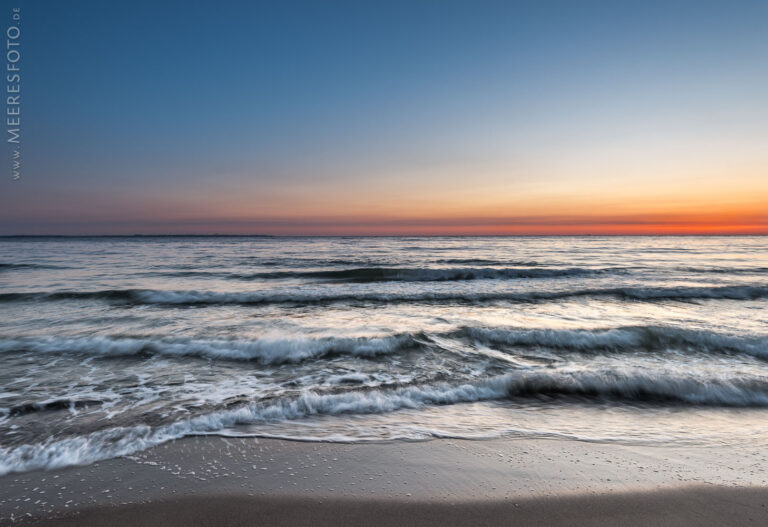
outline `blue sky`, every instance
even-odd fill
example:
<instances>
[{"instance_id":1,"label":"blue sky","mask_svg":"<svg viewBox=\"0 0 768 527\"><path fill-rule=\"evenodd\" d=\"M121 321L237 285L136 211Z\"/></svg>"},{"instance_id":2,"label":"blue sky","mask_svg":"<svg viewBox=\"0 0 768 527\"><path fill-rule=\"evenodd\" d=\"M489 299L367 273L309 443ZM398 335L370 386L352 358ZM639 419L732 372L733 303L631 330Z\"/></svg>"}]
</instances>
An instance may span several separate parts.
<instances>
[{"instance_id":1,"label":"blue sky","mask_svg":"<svg viewBox=\"0 0 768 527\"><path fill-rule=\"evenodd\" d=\"M462 232L462 219L492 218L491 224L534 216L568 218L590 224L599 209L612 217L669 219L716 209L721 216L741 211L759 224L767 193L768 46L766 2L212 2L47 2L26 2L22 7L22 180L0 180L0 233L266 232L297 233L395 233L412 219L414 233L430 223Z\"/></svg>"}]
</instances>

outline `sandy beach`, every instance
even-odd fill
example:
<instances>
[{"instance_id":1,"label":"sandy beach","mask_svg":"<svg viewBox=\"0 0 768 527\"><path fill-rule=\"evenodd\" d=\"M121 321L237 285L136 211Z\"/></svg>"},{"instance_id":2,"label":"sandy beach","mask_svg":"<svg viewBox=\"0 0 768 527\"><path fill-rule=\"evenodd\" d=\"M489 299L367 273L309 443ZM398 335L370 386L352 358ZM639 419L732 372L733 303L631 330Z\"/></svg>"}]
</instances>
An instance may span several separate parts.
<instances>
[{"instance_id":1,"label":"sandy beach","mask_svg":"<svg viewBox=\"0 0 768 527\"><path fill-rule=\"evenodd\" d=\"M312 443L250 438L195 437L173 442L131 456L80 467L6 475L0 481L0 508L3 512L2 524L73 525L387 525L762 525L768 522L768 492L765 487L765 454L757 450L709 447L670 447L594 443L551 439L503 439L487 441L443 440L365 444Z\"/></svg>"}]
</instances>

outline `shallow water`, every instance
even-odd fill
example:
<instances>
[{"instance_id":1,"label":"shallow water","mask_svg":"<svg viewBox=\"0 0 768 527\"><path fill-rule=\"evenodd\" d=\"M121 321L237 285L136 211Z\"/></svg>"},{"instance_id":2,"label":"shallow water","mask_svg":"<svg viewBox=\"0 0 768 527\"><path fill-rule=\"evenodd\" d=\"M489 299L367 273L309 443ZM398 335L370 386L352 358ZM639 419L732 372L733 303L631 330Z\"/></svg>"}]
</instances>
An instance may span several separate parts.
<instances>
[{"instance_id":1,"label":"shallow water","mask_svg":"<svg viewBox=\"0 0 768 527\"><path fill-rule=\"evenodd\" d=\"M334 441L367 441L440 437L558 437L597 441L704 444L757 443L768 437L768 239L761 237L605 237L355 238L160 237L152 238L5 238L0 246L0 473L89 462L128 453L190 434L248 435Z\"/></svg>"}]
</instances>

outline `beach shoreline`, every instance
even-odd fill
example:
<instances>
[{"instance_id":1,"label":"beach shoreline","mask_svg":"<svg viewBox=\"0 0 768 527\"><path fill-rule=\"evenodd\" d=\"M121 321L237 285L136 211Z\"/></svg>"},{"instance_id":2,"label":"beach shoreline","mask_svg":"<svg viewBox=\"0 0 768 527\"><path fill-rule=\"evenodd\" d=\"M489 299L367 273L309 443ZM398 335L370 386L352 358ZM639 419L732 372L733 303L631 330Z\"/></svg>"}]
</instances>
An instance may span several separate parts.
<instances>
[{"instance_id":1,"label":"beach shoreline","mask_svg":"<svg viewBox=\"0 0 768 527\"><path fill-rule=\"evenodd\" d=\"M768 523L768 488L765 484L765 457L758 447L734 450L723 446L637 445L549 439L510 438L476 441L441 439L419 442L351 443L313 443L268 439L203 436L173 441L130 456L77 467L6 475L0 478L1 525L268 525L422 525L508 524L510 518L518 525L758 525Z\"/></svg>"}]
</instances>

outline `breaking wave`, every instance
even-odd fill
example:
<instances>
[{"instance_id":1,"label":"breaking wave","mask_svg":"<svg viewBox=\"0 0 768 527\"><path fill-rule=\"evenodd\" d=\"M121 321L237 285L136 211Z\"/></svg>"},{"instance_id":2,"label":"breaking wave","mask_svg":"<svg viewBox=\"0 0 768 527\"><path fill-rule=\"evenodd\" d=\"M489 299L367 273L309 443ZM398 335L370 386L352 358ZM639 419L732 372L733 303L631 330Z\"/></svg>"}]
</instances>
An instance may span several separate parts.
<instances>
[{"instance_id":1,"label":"breaking wave","mask_svg":"<svg viewBox=\"0 0 768 527\"><path fill-rule=\"evenodd\" d=\"M519 329L497 328L464 328L463 331L471 338L489 344L520 347L527 346L535 346L553 349L583 352L618 352L637 351L666 352L671 350L716 353L730 353L750 355L759 358L768 359L768 336L736 336L707 331L661 326L629 326L625 327L602 329Z\"/></svg>"},{"instance_id":2,"label":"breaking wave","mask_svg":"<svg viewBox=\"0 0 768 527\"><path fill-rule=\"evenodd\" d=\"M47 440L40 443L0 448L0 474L86 464L105 459L129 454L184 436L222 432L238 425L306 418L323 415L386 413L435 405L444 405L504 399L512 400L535 399L545 403L552 400L623 402L634 404L668 404L745 407L768 407L768 384L752 379L705 378L642 374L624 374L612 371L598 372L517 372L471 384L453 385L446 384L413 386L391 389L350 390L342 393L323 394L307 391L297 397L250 404L237 408L217 411L155 428L144 425L106 429L83 436Z\"/></svg>"},{"instance_id":3,"label":"breaking wave","mask_svg":"<svg viewBox=\"0 0 768 527\"><path fill-rule=\"evenodd\" d=\"M64 338L55 337L0 339L0 352L20 351L38 353L77 353L101 356L123 356L146 355L187 356L217 359L240 360L253 360L266 364L288 363L320 358L331 354L370 357L393 352L413 344L412 338L407 334L376 338L317 338L236 340L232 339L187 339L112 337L101 336Z\"/></svg>"},{"instance_id":4,"label":"breaking wave","mask_svg":"<svg viewBox=\"0 0 768 527\"><path fill-rule=\"evenodd\" d=\"M322 358L331 355L346 355L362 357L372 357L389 354L431 343L431 334L408 332L377 337L350 337L234 339L213 339L91 336L87 337L33 337L0 339L0 352L73 353L101 356L149 356L153 355L184 356L228 360L252 360L267 364L291 363ZM584 353L663 352L673 351L742 354L768 360L768 336L737 336L705 331L661 326L628 326L615 328L593 329L540 329L469 327L434 335L434 337L453 339L459 346L446 351L461 350L462 341L468 346L475 342L504 347L538 347Z\"/></svg>"}]
</instances>

